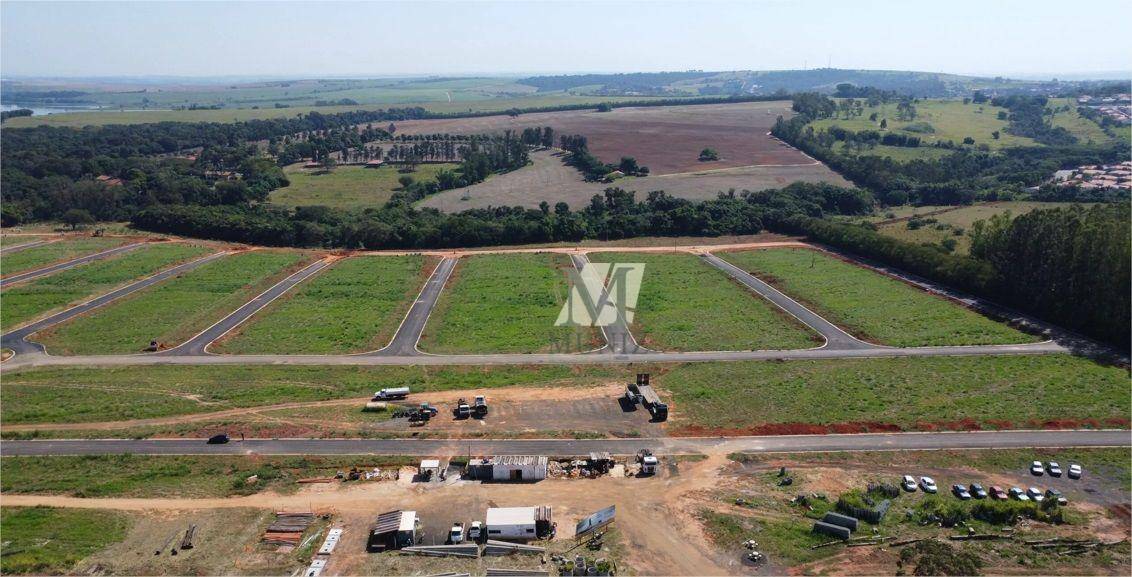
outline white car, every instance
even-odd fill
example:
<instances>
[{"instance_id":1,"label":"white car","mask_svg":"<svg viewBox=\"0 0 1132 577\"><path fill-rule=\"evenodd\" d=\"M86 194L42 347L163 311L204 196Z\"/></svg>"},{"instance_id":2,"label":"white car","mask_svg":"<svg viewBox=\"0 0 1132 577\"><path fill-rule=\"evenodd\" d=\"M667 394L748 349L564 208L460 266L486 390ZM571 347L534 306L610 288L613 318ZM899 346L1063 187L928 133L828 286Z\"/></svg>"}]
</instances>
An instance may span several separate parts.
<instances>
[{"instance_id":1,"label":"white car","mask_svg":"<svg viewBox=\"0 0 1132 577\"><path fill-rule=\"evenodd\" d=\"M468 531L468 539L474 542L478 542L480 540L482 533L482 525L480 521L472 521L471 525Z\"/></svg>"},{"instance_id":2,"label":"white car","mask_svg":"<svg viewBox=\"0 0 1132 577\"><path fill-rule=\"evenodd\" d=\"M455 522L450 530L449 537L449 542L452 544L461 544L464 540L464 528L462 522Z\"/></svg>"},{"instance_id":3,"label":"white car","mask_svg":"<svg viewBox=\"0 0 1132 577\"><path fill-rule=\"evenodd\" d=\"M1083 472L1081 466L1077 464L1070 464L1068 471L1068 477L1072 479L1077 479L1081 478Z\"/></svg>"},{"instance_id":4,"label":"white car","mask_svg":"<svg viewBox=\"0 0 1132 577\"><path fill-rule=\"evenodd\" d=\"M922 490L926 493L937 493L938 490L935 482L932 478L924 476L920 478L919 484Z\"/></svg>"},{"instance_id":5,"label":"white car","mask_svg":"<svg viewBox=\"0 0 1132 577\"><path fill-rule=\"evenodd\" d=\"M1042 502L1044 499L1044 492L1040 489L1036 487L1030 487L1027 492L1027 494L1030 498L1032 500L1036 502Z\"/></svg>"},{"instance_id":6,"label":"white car","mask_svg":"<svg viewBox=\"0 0 1132 577\"><path fill-rule=\"evenodd\" d=\"M1047 466L1047 471L1051 476L1056 477L1060 477L1062 474L1062 470L1057 462L1049 462Z\"/></svg>"},{"instance_id":7,"label":"white car","mask_svg":"<svg viewBox=\"0 0 1132 577\"><path fill-rule=\"evenodd\" d=\"M904 475L902 479L901 485L904 490L910 492L915 492L917 488L916 480L910 475Z\"/></svg>"},{"instance_id":8,"label":"white car","mask_svg":"<svg viewBox=\"0 0 1132 577\"><path fill-rule=\"evenodd\" d=\"M1042 461L1033 461L1030 468L1031 473L1036 476L1040 476L1044 474L1044 467Z\"/></svg>"}]
</instances>

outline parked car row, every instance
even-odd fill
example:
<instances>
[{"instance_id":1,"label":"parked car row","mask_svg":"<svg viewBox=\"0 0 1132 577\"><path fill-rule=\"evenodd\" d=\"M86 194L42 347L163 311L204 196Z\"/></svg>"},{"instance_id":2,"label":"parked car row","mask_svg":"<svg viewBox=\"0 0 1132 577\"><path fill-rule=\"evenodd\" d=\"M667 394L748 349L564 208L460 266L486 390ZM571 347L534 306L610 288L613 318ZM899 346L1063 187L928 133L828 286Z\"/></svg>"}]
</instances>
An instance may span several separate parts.
<instances>
[{"instance_id":1,"label":"parked car row","mask_svg":"<svg viewBox=\"0 0 1132 577\"><path fill-rule=\"evenodd\" d=\"M1002 500L1013 499L1021 501L1028 501L1041 502L1048 498L1054 500L1060 505L1067 505L1067 500L1060 491L1051 488L1044 491L1037 487L1030 487L1026 489L1014 486L1005 492L1002 487L996 486L984 487L976 482L968 485L957 484L951 485L951 493L960 500L983 499ZM925 476L920 478L918 482L910 475L904 475L901 482L902 488L908 492L914 492L918 489L929 494L934 494L938 492L938 488L933 478Z\"/></svg>"},{"instance_id":2,"label":"parked car row","mask_svg":"<svg viewBox=\"0 0 1132 577\"><path fill-rule=\"evenodd\" d=\"M1034 460L1031 465L1030 472L1035 476L1041 476L1047 473L1051 476L1056 477L1061 477L1063 473L1059 464L1053 461L1043 464L1042 461ZM1068 477L1071 479L1080 479L1083 473L1082 467L1078 464L1070 464L1068 471Z\"/></svg>"}]
</instances>

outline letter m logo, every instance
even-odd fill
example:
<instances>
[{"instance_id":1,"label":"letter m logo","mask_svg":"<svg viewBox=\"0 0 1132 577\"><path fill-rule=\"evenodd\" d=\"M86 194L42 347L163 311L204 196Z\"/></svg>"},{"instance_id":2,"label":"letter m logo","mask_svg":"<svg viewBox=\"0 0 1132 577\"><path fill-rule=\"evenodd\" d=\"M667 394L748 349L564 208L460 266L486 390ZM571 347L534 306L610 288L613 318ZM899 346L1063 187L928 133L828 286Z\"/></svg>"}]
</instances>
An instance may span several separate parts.
<instances>
[{"instance_id":1,"label":"letter m logo","mask_svg":"<svg viewBox=\"0 0 1132 577\"><path fill-rule=\"evenodd\" d=\"M554 326L609 326L617 322L619 316L627 326L632 323L645 267L645 263L587 263L582 269L569 271L572 287Z\"/></svg>"}]
</instances>

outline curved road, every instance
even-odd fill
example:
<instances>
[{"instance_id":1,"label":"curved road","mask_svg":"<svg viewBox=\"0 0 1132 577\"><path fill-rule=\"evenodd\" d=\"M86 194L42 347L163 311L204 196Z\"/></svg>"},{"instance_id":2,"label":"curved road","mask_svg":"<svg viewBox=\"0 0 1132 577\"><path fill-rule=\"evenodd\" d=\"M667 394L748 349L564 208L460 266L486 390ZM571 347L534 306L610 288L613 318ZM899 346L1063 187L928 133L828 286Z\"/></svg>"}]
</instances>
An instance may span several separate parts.
<instances>
[{"instance_id":1,"label":"curved road","mask_svg":"<svg viewBox=\"0 0 1132 577\"><path fill-rule=\"evenodd\" d=\"M30 271L12 275L0 279L0 288L13 283L22 282L38 278L77 266L119 254L138 248L148 243L148 240L136 243L128 244L51 265Z\"/></svg>"},{"instance_id":2,"label":"curved road","mask_svg":"<svg viewBox=\"0 0 1132 577\"><path fill-rule=\"evenodd\" d=\"M761 453L792 453L840 451L1101 447L1132 447L1132 432L1125 430L1080 430L1076 431L1015 431L822 435L710 438L666 438L578 440L543 439L518 440L448 439L254 439L211 446L198 439L158 439L136 440L123 439L0 441L0 453L6 456L126 454L149 455L205 455L228 454L294 455L355 455L359 454L429 456L484 455L545 455L559 457L586 455L591 452L609 452L616 455L632 455L642 448L649 448L659 454L720 453L740 452Z\"/></svg>"}]
</instances>

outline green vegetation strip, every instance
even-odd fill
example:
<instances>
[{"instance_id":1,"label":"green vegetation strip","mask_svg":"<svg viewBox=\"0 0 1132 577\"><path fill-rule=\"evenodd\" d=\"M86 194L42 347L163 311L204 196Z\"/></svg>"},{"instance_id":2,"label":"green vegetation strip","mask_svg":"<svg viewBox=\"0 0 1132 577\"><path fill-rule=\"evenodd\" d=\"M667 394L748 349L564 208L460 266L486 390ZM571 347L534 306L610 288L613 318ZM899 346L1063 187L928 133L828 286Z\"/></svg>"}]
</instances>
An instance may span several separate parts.
<instances>
[{"instance_id":1,"label":"green vegetation strip","mask_svg":"<svg viewBox=\"0 0 1132 577\"><path fill-rule=\"evenodd\" d=\"M654 350L682 351L793 349L817 346L820 338L769 302L736 283L725 274L701 262L698 257L688 254L594 253L589 256L593 262L645 263L641 289L631 330L641 345Z\"/></svg>"},{"instance_id":2,"label":"green vegetation strip","mask_svg":"<svg viewBox=\"0 0 1132 577\"><path fill-rule=\"evenodd\" d=\"M272 203L287 206L321 205L336 208L380 207L386 203L400 186L399 179L403 176L394 165L377 168L350 165L338 167L330 173L291 169L285 170L290 185L272 192L270 198ZM417 182L432 182L436 180L436 174L442 170L454 170L457 164L424 164L408 175Z\"/></svg>"},{"instance_id":3,"label":"green vegetation strip","mask_svg":"<svg viewBox=\"0 0 1132 577\"><path fill-rule=\"evenodd\" d=\"M568 273L573 267L568 255L548 254L472 255L461 259L431 316L421 340L420 349L434 353L534 353L554 350L568 352L597 348L603 344L594 329L585 327L554 326L569 292Z\"/></svg>"},{"instance_id":4,"label":"green vegetation strip","mask_svg":"<svg viewBox=\"0 0 1132 577\"><path fill-rule=\"evenodd\" d=\"M166 281L38 335L35 340L43 343L52 354L71 354L128 353L142 351L153 338L170 346L181 343L245 303L272 283L277 281L302 259L302 252L250 251L220 258L171 280Z\"/></svg>"},{"instance_id":5,"label":"green vegetation strip","mask_svg":"<svg viewBox=\"0 0 1132 577\"><path fill-rule=\"evenodd\" d=\"M0 390L0 419L5 424L30 423L111 421L210 412L235 408L369 396L382 387L409 386L414 392L514 386L593 386L624 375L622 368L592 367L582 370L566 367L366 367L332 366L151 366L139 367L37 369L4 373L4 385Z\"/></svg>"},{"instance_id":6,"label":"green vegetation strip","mask_svg":"<svg viewBox=\"0 0 1132 577\"><path fill-rule=\"evenodd\" d=\"M664 390L670 391L675 425L686 425L692 429L732 429L748 433L807 432L861 432L870 422L906 429L969 427L1000 428L1031 427L1051 421L1060 426L1128 426L1128 369L1102 366L1082 358L1065 355L1032 356L936 357L767 362L685 364L653 379Z\"/></svg>"},{"instance_id":7,"label":"green vegetation strip","mask_svg":"<svg viewBox=\"0 0 1132 577\"><path fill-rule=\"evenodd\" d=\"M86 498L109 497L144 498L201 498L246 495L268 490L283 492L296 490L295 480L312 477L333 477L337 471L357 466L368 470L406 465L414 462L412 458L389 456L298 456L294 457L240 456L164 456L100 455L69 457L3 457L0 461L5 471L0 488L5 493L61 494ZM247 479L253 475L259 477L255 483L248 483Z\"/></svg>"},{"instance_id":8,"label":"green vegetation strip","mask_svg":"<svg viewBox=\"0 0 1132 577\"><path fill-rule=\"evenodd\" d=\"M64 574L80 560L124 539L130 524L128 516L120 512L89 509L76 509L4 507L0 512L0 527L3 533L3 541L0 545L0 574ZM6 467L4 477L9 477L13 471ZM76 475L86 475L85 471L74 471Z\"/></svg>"},{"instance_id":9,"label":"green vegetation strip","mask_svg":"<svg viewBox=\"0 0 1132 577\"><path fill-rule=\"evenodd\" d=\"M388 343L420 286L425 259L419 256L374 257L361 256L340 261L307 281L256 315L238 334L210 348L215 352L242 354L271 353L339 354L377 349Z\"/></svg>"},{"instance_id":10,"label":"green vegetation strip","mask_svg":"<svg viewBox=\"0 0 1132 577\"><path fill-rule=\"evenodd\" d=\"M0 259L0 271L5 276L27 271L38 269L57 262L71 260L86 255L104 251L129 242L127 239L111 237L75 237L21 250L4 256Z\"/></svg>"},{"instance_id":11,"label":"green vegetation strip","mask_svg":"<svg viewBox=\"0 0 1132 577\"><path fill-rule=\"evenodd\" d=\"M778 288L856 336L874 342L901 347L951 345L1006 344L1038 341L1036 337L1023 333L942 298L927 293L894 279L809 249L771 249L728 253L720 255Z\"/></svg>"},{"instance_id":12,"label":"green vegetation strip","mask_svg":"<svg viewBox=\"0 0 1132 577\"><path fill-rule=\"evenodd\" d=\"M2 294L3 304L0 314L0 326L5 330L54 310L106 292L129 281L151 275L171 265L208 253L205 247L178 243L149 245L106 260L100 260L4 290Z\"/></svg>"}]
</instances>

